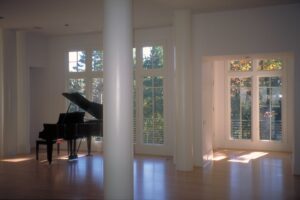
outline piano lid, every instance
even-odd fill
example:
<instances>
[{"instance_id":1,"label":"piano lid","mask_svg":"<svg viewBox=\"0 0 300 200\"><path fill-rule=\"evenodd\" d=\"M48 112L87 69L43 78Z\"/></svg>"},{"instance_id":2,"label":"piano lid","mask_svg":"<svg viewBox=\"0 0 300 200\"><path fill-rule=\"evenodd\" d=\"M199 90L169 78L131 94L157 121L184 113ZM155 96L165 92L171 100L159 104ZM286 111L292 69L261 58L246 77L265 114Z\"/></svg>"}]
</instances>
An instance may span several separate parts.
<instances>
[{"instance_id":1,"label":"piano lid","mask_svg":"<svg viewBox=\"0 0 300 200\"><path fill-rule=\"evenodd\" d=\"M93 116L98 119L102 119L103 113L103 109L102 104L100 104L93 102L90 101L84 97L79 93L77 92L73 92L75 93L63 93L61 94L73 103L80 107L80 108L84 110Z\"/></svg>"}]
</instances>

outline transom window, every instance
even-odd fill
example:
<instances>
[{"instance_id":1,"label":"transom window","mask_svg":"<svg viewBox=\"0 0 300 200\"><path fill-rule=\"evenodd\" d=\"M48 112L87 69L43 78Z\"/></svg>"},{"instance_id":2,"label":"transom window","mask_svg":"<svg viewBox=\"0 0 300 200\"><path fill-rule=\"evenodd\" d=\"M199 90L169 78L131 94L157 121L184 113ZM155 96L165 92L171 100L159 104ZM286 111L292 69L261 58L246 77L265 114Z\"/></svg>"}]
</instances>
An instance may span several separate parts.
<instances>
[{"instance_id":1,"label":"transom window","mask_svg":"<svg viewBox=\"0 0 300 200\"><path fill-rule=\"evenodd\" d=\"M283 92L282 77L284 66L283 60L279 58L275 58L267 59L268 58L256 59L248 57L241 59L228 60L229 91L230 123L230 139L244 139L249 140L258 135L259 140L278 141L282 140L283 115L282 108L282 101L284 97Z\"/></svg>"}]
</instances>

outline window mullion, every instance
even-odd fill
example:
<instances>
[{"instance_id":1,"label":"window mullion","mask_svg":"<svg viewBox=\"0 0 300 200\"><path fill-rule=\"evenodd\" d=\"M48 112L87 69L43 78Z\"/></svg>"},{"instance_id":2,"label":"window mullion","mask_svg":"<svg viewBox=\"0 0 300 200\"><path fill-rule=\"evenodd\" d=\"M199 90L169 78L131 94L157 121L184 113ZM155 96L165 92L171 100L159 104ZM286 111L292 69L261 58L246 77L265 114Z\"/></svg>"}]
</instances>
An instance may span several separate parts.
<instances>
[{"instance_id":1,"label":"window mullion","mask_svg":"<svg viewBox=\"0 0 300 200\"><path fill-rule=\"evenodd\" d=\"M252 95L253 93L252 100L252 114L253 112L252 119L252 128L253 126L252 133L252 139L253 141L257 141L259 137L259 88L258 77L255 72L252 78L253 85L252 86Z\"/></svg>"}]
</instances>

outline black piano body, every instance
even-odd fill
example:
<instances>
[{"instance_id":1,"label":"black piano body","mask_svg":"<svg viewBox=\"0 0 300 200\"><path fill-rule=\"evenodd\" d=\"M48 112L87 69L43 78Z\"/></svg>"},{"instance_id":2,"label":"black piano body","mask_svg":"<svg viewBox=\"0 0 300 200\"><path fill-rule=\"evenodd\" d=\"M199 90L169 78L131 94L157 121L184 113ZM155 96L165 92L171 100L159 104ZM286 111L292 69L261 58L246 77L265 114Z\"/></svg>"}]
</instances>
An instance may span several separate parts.
<instances>
[{"instance_id":1,"label":"black piano body","mask_svg":"<svg viewBox=\"0 0 300 200\"><path fill-rule=\"evenodd\" d=\"M103 105L93 102L91 102L78 93L63 93L63 97L64 96L71 101L70 102L78 106L78 107L92 115L96 119L92 120L84 121L85 112L70 112L62 113L59 116L58 122L55 124L44 124L44 128L39 134L39 138L45 140L47 147L47 158L50 165L52 161L52 149L53 141L60 139L66 140L68 144L68 158L71 160L77 158L77 147L76 143L77 139L86 138L87 144L88 155L92 154L91 153L91 140L93 136L103 137Z\"/></svg>"}]
</instances>

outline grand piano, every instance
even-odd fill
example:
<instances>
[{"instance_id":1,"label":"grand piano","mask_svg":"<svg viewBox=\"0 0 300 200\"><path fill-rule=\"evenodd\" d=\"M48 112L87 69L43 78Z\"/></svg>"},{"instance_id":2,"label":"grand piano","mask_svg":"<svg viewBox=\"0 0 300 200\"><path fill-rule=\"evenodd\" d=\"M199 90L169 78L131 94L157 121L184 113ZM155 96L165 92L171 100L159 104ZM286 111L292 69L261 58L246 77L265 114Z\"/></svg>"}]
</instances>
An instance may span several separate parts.
<instances>
[{"instance_id":1,"label":"grand piano","mask_svg":"<svg viewBox=\"0 0 300 200\"><path fill-rule=\"evenodd\" d=\"M88 155L91 155L91 140L93 136L103 136L103 105L88 100L79 93L75 92L76 93L63 93L62 95L70 101L70 104L66 113L60 113L58 121L56 124L44 124L44 129L39 133L39 137L47 146L47 158L50 165L52 161L52 146L55 141L63 139L67 141L68 145L68 156L69 160L77 159L77 152L79 148L76 143L78 139L86 138L87 143ZM85 111L83 112L69 112L72 104L76 105L80 108ZM96 119L84 121L84 118L86 112Z\"/></svg>"}]
</instances>

